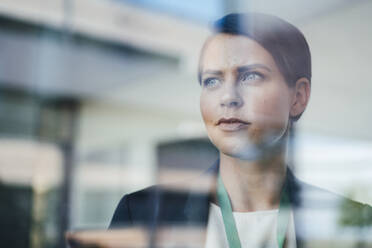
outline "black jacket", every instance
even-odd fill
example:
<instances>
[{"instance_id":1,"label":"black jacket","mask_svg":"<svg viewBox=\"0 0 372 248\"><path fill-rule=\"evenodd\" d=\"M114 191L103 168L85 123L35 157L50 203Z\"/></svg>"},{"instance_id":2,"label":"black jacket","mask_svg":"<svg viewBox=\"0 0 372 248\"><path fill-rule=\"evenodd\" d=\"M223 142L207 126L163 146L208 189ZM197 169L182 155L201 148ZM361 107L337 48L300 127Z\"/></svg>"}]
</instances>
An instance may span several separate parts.
<instances>
[{"instance_id":1,"label":"black jacket","mask_svg":"<svg viewBox=\"0 0 372 248\"><path fill-rule=\"evenodd\" d=\"M288 168L286 178L289 190L291 205L293 210L297 247L331 247L353 247L355 242L372 244L371 233L372 208L367 205L355 202L335 194L300 181L294 177L292 173ZM194 190L176 191L164 186L154 186L123 196L116 209L109 228L141 226L148 227L152 230L160 226L191 226L206 227L208 220L209 204L211 199L213 184L206 193ZM219 160L200 177L190 183L190 189L196 189L206 175L215 178L219 167Z\"/></svg>"}]
</instances>

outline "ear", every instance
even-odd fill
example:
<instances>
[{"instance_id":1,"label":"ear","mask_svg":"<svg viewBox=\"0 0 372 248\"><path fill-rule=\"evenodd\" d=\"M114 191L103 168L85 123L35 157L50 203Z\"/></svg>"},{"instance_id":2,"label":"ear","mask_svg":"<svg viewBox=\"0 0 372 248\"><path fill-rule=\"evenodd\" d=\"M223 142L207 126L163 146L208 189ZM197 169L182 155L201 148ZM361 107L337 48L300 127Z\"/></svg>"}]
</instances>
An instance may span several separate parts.
<instances>
[{"instance_id":1,"label":"ear","mask_svg":"<svg viewBox=\"0 0 372 248\"><path fill-rule=\"evenodd\" d=\"M290 113L290 117L295 117L303 113L306 108L307 105L310 97L310 93L311 89L310 82L307 78L303 77L296 81L294 89L294 95L291 107Z\"/></svg>"}]
</instances>

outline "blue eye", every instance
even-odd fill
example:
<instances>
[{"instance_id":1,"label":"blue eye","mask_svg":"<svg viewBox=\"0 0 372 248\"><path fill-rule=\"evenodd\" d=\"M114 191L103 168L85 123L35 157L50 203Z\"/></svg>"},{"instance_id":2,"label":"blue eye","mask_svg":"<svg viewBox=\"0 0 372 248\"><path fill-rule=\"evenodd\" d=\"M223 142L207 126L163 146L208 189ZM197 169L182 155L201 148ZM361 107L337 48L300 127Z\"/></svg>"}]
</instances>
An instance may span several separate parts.
<instances>
[{"instance_id":1,"label":"blue eye","mask_svg":"<svg viewBox=\"0 0 372 248\"><path fill-rule=\"evenodd\" d=\"M208 88L212 88L217 86L220 82L220 80L216 78L208 78L203 81L203 86Z\"/></svg>"},{"instance_id":2,"label":"blue eye","mask_svg":"<svg viewBox=\"0 0 372 248\"><path fill-rule=\"evenodd\" d=\"M259 80L263 78L262 74L257 72L249 72L242 74L242 76L240 77L240 81L246 81Z\"/></svg>"}]
</instances>

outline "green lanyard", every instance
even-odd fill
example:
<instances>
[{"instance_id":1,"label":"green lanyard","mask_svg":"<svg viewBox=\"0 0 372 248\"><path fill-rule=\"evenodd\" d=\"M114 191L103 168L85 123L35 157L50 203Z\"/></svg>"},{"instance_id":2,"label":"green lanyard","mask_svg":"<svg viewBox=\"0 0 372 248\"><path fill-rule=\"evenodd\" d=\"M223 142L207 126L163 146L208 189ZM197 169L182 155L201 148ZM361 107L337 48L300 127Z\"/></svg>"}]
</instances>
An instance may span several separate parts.
<instances>
[{"instance_id":1,"label":"green lanyard","mask_svg":"<svg viewBox=\"0 0 372 248\"><path fill-rule=\"evenodd\" d=\"M226 233L228 242L230 248L241 248L241 245L236 226L232 211L231 204L228 195L221 179L220 175L218 175L217 194L218 201L220 205L223 219ZM290 203L287 190L287 185L286 182L282 190L280 201L278 217L277 228L277 243L279 248L283 248L287 229L289 221L290 211Z\"/></svg>"}]
</instances>

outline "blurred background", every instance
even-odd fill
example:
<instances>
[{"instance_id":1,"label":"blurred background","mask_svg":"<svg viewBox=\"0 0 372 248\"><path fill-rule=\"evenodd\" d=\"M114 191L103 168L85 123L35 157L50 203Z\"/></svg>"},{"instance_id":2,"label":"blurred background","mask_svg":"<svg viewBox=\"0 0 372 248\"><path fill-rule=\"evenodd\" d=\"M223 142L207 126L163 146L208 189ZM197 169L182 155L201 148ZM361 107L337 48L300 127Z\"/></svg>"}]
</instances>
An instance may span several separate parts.
<instances>
[{"instance_id":1,"label":"blurred background","mask_svg":"<svg viewBox=\"0 0 372 248\"><path fill-rule=\"evenodd\" d=\"M218 156L216 149L209 143L199 112L199 86L196 73L199 52L205 39L210 33L210 22L225 14L232 12L257 11L277 15L296 25L305 35L311 48L313 64L312 95L309 106L297 125L290 164L299 178L305 181L365 203L372 204L372 79L371 75L372 41L372 0L315 0L311 1L285 0L198 0L0 0L0 193L1 237L2 247L65 247L63 232L67 230L107 228L115 208L122 195L156 183L161 178L169 182L188 178L210 166ZM181 168L187 173L176 173Z\"/></svg>"}]
</instances>

